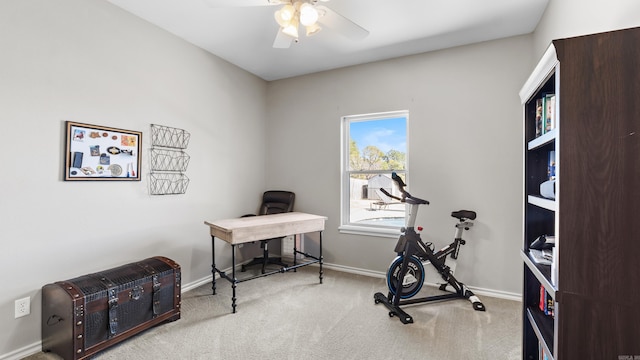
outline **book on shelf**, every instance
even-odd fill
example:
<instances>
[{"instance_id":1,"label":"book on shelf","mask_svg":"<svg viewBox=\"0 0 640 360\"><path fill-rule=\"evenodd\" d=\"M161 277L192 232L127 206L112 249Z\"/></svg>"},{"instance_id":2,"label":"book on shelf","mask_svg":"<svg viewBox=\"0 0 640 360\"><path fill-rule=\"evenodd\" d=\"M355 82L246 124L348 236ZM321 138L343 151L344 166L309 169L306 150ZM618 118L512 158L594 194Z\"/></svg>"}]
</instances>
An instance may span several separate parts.
<instances>
[{"instance_id":1,"label":"book on shelf","mask_svg":"<svg viewBox=\"0 0 640 360\"><path fill-rule=\"evenodd\" d=\"M556 178L556 160L555 151L553 150L549 152L547 170L547 174L548 180L552 180Z\"/></svg>"},{"instance_id":2,"label":"book on shelf","mask_svg":"<svg viewBox=\"0 0 640 360\"><path fill-rule=\"evenodd\" d=\"M552 93L544 94L535 100L535 136L536 138L549 132L556 127L555 105L556 101L556 96Z\"/></svg>"},{"instance_id":3,"label":"book on shelf","mask_svg":"<svg viewBox=\"0 0 640 360\"><path fill-rule=\"evenodd\" d=\"M556 123L555 114L555 98L556 100L555 94L546 94L543 101L544 105L543 115L544 121L544 133L548 132L555 128Z\"/></svg>"},{"instance_id":4,"label":"book on shelf","mask_svg":"<svg viewBox=\"0 0 640 360\"><path fill-rule=\"evenodd\" d=\"M541 342L539 342L538 345L538 359L541 360L549 360L550 358L548 354L543 346Z\"/></svg>"},{"instance_id":5,"label":"book on shelf","mask_svg":"<svg viewBox=\"0 0 640 360\"><path fill-rule=\"evenodd\" d=\"M546 315L553 317L554 315L554 309L555 301L542 285L540 285L540 296L538 305L540 310Z\"/></svg>"},{"instance_id":6,"label":"book on shelf","mask_svg":"<svg viewBox=\"0 0 640 360\"><path fill-rule=\"evenodd\" d=\"M543 360L543 358L544 352L543 347L541 342L538 342L538 360Z\"/></svg>"},{"instance_id":7,"label":"book on shelf","mask_svg":"<svg viewBox=\"0 0 640 360\"><path fill-rule=\"evenodd\" d=\"M555 301L547 292L546 300L546 304L544 313L548 316L554 317L555 313L554 312Z\"/></svg>"},{"instance_id":8,"label":"book on shelf","mask_svg":"<svg viewBox=\"0 0 640 360\"><path fill-rule=\"evenodd\" d=\"M543 125L543 106L544 106L542 97L538 99L536 99L536 104L535 127L536 125L535 132L535 137L540 137L543 133L544 126Z\"/></svg>"}]
</instances>

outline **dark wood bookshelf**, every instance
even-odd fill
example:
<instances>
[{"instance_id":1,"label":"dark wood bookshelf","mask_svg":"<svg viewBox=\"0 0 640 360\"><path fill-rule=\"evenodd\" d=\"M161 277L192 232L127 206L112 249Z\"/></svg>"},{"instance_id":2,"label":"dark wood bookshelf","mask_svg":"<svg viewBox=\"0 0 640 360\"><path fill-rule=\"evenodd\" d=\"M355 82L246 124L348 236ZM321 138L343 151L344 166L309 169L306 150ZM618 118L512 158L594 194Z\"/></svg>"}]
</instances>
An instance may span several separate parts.
<instances>
[{"instance_id":1,"label":"dark wood bookshelf","mask_svg":"<svg viewBox=\"0 0 640 360\"><path fill-rule=\"evenodd\" d=\"M640 208L640 27L570 38L554 40L519 93L524 107L524 213L522 257L524 269L523 284L523 359L540 360L540 348L544 348L552 360L596 360L640 357L640 239L635 228ZM555 129L542 134L536 134L536 100L547 94L555 94ZM556 242L552 266L535 263L529 252L530 245L539 235L554 235ZM555 163L556 199L545 199L540 194L540 184L549 179L550 156ZM551 318L538 309L540 286L544 287L554 300L555 315Z\"/></svg>"}]
</instances>

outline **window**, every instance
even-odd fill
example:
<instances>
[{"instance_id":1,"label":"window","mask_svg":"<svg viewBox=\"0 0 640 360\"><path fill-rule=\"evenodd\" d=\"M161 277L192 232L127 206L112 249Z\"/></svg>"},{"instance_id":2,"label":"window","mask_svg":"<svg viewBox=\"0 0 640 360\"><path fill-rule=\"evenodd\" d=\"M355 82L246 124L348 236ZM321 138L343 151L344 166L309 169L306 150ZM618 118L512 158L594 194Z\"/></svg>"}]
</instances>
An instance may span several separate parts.
<instances>
[{"instance_id":1,"label":"window","mask_svg":"<svg viewBox=\"0 0 640 360\"><path fill-rule=\"evenodd\" d=\"M407 163L407 141L408 111L397 111L384 113L346 116L342 118L342 143L341 217L340 232L385 236L397 236L399 228L405 225L405 204L383 194L379 189L384 189L393 195L400 196L397 186L391 177L393 171L406 180L408 174Z\"/></svg>"}]
</instances>

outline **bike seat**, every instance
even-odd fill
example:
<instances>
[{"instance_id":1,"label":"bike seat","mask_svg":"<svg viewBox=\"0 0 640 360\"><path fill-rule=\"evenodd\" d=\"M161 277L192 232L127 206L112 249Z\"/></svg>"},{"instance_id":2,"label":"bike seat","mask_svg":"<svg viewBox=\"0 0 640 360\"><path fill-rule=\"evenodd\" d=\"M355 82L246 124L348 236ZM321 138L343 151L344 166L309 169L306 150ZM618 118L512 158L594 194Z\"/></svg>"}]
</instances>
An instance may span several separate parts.
<instances>
[{"instance_id":1,"label":"bike seat","mask_svg":"<svg viewBox=\"0 0 640 360\"><path fill-rule=\"evenodd\" d=\"M475 211L465 210L458 210L460 211L455 211L451 213L451 216L456 218L462 221L467 220L465 219L474 220L476 217L476 213Z\"/></svg>"}]
</instances>

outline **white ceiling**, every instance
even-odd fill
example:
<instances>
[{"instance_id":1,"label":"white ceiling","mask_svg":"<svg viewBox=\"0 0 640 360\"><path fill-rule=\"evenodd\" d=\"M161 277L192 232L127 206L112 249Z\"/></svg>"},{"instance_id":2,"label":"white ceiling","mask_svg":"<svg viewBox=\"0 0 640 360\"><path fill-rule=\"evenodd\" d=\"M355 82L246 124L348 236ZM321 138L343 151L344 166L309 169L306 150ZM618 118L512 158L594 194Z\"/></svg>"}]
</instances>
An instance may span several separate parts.
<instances>
[{"instance_id":1,"label":"white ceiling","mask_svg":"<svg viewBox=\"0 0 640 360\"><path fill-rule=\"evenodd\" d=\"M283 5L268 6L268 0L107 0L111 3L148 21L266 80L274 80L353 65L529 33L533 31L540 19L549 0L334 0L322 4L354 22L369 31L369 36L359 40L350 39L334 29L325 27L317 34L311 37L301 35L298 43L292 43L289 49L277 49L272 47L278 28L273 12ZM266 6L225 6L231 4L246 5L260 1Z\"/></svg>"}]
</instances>

